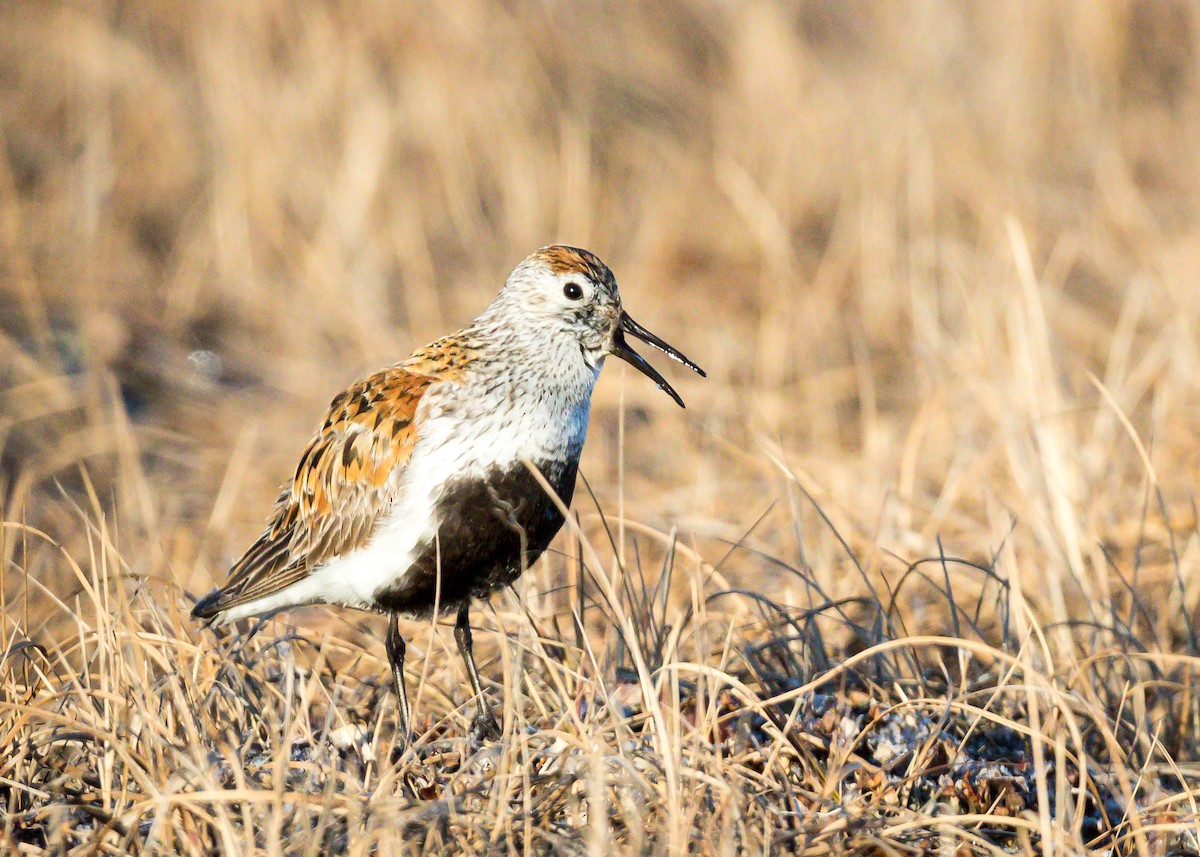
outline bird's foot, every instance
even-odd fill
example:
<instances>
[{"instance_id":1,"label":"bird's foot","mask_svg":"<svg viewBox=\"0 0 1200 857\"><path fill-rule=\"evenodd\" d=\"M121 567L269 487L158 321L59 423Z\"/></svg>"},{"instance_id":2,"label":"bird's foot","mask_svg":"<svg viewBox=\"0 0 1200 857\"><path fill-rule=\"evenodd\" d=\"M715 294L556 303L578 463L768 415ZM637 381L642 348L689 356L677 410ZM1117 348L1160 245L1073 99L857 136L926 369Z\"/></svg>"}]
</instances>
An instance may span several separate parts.
<instances>
[{"instance_id":1,"label":"bird's foot","mask_svg":"<svg viewBox=\"0 0 1200 857\"><path fill-rule=\"evenodd\" d=\"M393 736L393 743L390 754L390 760L394 764L406 757L410 760L421 757L421 747L416 741L417 736L404 721L397 723Z\"/></svg>"},{"instance_id":2,"label":"bird's foot","mask_svg":"<svg viewBox=\"0 0 1200 857\"><path fill-rule=\"evenodd\" d=\"M488 741L494 741L500 739L502 732L499 724L490 709L485 707L472 719L470 734L472 750L478 750Z\"/></svg>"}]
</instances>

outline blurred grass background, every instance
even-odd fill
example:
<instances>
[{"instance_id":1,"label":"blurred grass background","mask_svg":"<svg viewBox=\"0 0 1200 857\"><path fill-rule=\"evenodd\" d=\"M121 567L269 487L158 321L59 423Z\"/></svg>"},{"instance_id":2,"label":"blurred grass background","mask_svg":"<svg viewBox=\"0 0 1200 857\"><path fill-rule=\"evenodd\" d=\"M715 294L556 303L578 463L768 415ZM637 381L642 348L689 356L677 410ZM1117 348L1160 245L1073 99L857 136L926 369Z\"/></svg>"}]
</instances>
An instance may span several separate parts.
<instances>
[{"instance_id":1,"label":"blurred grass background","mask_svg":"<svg viewBox=\"0 0 1200 857\"><path fill-rule=\"evenodd\" d=\"M761 556L803 563L833 598L863 594L865 580L803 495L815 499L874 579L941 550L1002 567L1040 621L1094 620L1128 608L1130 585L1160 608L1145 620L1166 650L1188 638L1200 600L1194 495L1200 449L1200 11L1194 3L1139 0L962 4L950 2L552 3L506 2L9 2L0 5L0 457L5 519L41 528L75 557L97 549L80 517L106 516L126 573L206 591L252 538L329 399L349 381L472 319L528 251L556 241L592 248L615 270L631 314L706 367L707 381L670 371L689 407L682 412L641 377L614 365L599 383L583 470L607 514L662 531L672 527L729 581L795 604L812 596ZM24 635L45 640L66 624L79 581L57 551L32 545L8 529L3 594ZM917 627L944 619L944 605L916 596L902 605ZM549 590L561 574L552 557L537 577ZM582 492L576 505L595 532L594 510ZM167 585L161 597L180 611L189 606Z\"/></svg>"},{"instance_id":2,"label":"blurred grass background","mask_svg":"<svg viewBox=\"0 0 1200 857\"><path fill-rule=\"evenodd\" d=\"M136 476L106 483L100 494L117 498L124 533L150 533L184 580L205 588L250 539L329 399L349 381L472 319L527 251L560 240L592 248L615 268L633 314L703 363L709 381L677 376L690 409L681 414L652 386L611 367L600 384L584 472L608 501L623 477L629 515L734 540L786 491L760 446L769 443L847 526L896 552L925 556L938 533L965 552L987 556L1010 517L1022 520L1035 580L1102 588L1106 570L1094 546L1123 538L1144 502L1150 465L1172 502L1190 503L1197 463L1198 175L1200 160L1195 7L1181 2L1004 3L506 4L502 3L12 3L0 8L0 328L3 332L4 469L9 515L53 516L58 482L77 491L77 467ZM757 535L780 548L794 538L785 513L761 524Z\"/></svg>"}]
</instances>

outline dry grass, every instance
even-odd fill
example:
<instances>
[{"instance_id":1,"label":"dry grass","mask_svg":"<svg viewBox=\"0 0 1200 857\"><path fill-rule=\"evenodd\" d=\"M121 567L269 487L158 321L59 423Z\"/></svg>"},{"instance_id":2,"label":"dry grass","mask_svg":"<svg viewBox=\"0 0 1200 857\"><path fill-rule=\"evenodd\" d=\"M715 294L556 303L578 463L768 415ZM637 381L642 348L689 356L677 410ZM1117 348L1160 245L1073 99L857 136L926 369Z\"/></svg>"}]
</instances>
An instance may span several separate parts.
<instances>
[{"instance_id":1,"label":"dry grass","mask_svg":"<svg viewBox=\"0 0 1200 857\"><path fill-rule=\"evenodd\" d=\"M1198 853L1200 849L1200 525L1194 499L1200 448L1200 18L1192 4L1159 2L621 4L110 2L0 5L0 553L0 851L22 854L415 852L427 848L555 853ZM615 268L633 314L703 363L711 378L678 377L686 413L642 379L612 366L598 387L575 529L518 586L474 613L483 668L507 729L503 743L472 755L464 738L471 711L447 628L410 624L421 758L390 762L392 708L377 618L328 610L297 611L250 633L215 637L187 619L188 608L251 539L322 407L344 383L473 316L530 248L560 240L593 248Z\"/></svg>"}]
</instances>

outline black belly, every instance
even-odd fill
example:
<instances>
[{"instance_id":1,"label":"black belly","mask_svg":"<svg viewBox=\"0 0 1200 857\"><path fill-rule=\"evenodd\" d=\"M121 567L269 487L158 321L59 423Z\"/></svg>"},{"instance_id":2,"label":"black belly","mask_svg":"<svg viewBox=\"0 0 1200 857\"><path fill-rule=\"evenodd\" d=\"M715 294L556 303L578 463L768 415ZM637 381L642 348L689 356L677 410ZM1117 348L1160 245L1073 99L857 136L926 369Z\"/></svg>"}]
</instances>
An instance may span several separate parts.
<instances>
[{"instance_id":1,"label":"black belly","mask_svg":"<svg viewBox=\"0 0 1200 857\"><path fill-rule=\"evenodd\" d=\"M436 599L441 611L451 609L470 599L485 597L514 581L544 551L565 521L557 506L523 462L509 468L492 470L485 478L465 478L448 483L434 512L439 523L438 538L419 545L416 559L401 583L384 586L374 594L379 610L422 616L432 612ZM538 468L565 504L571 503L578 462L537 462ZM438 589L438 567L441 571L440 593Z\"/></svg>"}]
</instances>

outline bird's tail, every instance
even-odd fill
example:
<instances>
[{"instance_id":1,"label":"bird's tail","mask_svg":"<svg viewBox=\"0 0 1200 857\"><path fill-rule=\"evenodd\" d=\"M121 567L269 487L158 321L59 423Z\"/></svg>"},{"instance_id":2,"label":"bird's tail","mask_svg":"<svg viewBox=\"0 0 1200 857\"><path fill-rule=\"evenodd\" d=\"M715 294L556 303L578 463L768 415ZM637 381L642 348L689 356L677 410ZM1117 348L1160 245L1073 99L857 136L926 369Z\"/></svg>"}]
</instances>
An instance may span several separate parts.
<instances>
[{"instance_id":1,"label":"bird's tail","mask_svg":"<svg viewBox=\"0 0 1200 857\"><path fill-rule=\"evenodd\" d=\"M192 610L191 617L205 621L209 625L219 625L227 621L223 614L236 608L258 601L287 587L307 574L307 567L300 564L287 565L290 532L276 533L269 530L262 534L230 571L228 578L222 585L197 601Z\"/></svg>"},{"instance_id":2,"label":"bird's tail","mask_svg":"<svg viewBox=\"0 0 1200 857\"><path fill-rule=\"evenodd\" d=\"M221 588L216 588L198 600L191 611L191 618L203 620L207 626L213 624L224 608L222 601L225 594Z\"/></svg>"}]
</instances>

